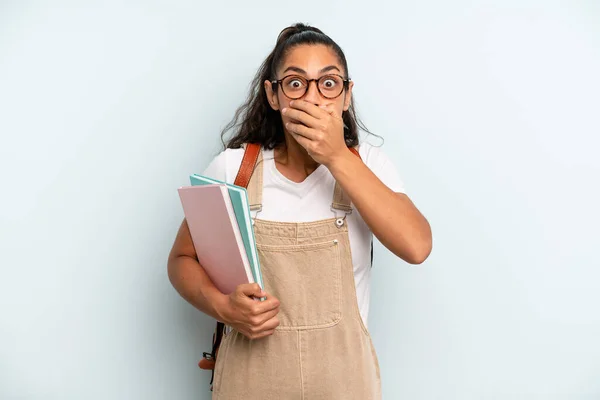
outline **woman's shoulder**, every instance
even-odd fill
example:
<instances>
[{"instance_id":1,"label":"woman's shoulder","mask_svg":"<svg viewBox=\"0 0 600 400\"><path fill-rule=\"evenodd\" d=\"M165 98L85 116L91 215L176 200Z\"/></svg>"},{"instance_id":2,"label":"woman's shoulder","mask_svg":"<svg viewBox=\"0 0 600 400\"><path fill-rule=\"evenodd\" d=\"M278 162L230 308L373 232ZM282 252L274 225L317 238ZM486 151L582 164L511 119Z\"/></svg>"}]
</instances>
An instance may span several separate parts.
<instances>
[{"instance_id":1,"label":"woman's shoulder","mask_svg":"<svg viewBox=\"0 0 600 400\"><path fill-rule=\"evenodd\" d=\"M387 155L382 145L374 145L366 141L362 141L359 146L359 153L366 166L387 186L395 192L406 193L404 183L397 169L396 162Z\"/></svg>"},{"instance_id":2,"label":"woman's shoulder","mask_svg":"<svg viewBox=\"0 0 600 400\"><path fill-rule=\"evenodd\" d=\"M374 165L379 165L385 160L387 160L387 156L384 150L381 145L375 145L367 141L361 141L358 147L359 155L360 153L361 158L366 165L370 167Z\"/></svg>"},{"instance_id":3,"label":"woman's shoulder","mask_svg":"<svg viewBox=\"0 0 600 400\"><path fill-rule=\"evenodd\" d=\"M227 148L215 156L211 161L206 169L204 170L203 175L209 177L229 183L232 183L236 176L243 158L245 149L243 148L239 148L235 149Z\"/></svg>"}]
</instances>

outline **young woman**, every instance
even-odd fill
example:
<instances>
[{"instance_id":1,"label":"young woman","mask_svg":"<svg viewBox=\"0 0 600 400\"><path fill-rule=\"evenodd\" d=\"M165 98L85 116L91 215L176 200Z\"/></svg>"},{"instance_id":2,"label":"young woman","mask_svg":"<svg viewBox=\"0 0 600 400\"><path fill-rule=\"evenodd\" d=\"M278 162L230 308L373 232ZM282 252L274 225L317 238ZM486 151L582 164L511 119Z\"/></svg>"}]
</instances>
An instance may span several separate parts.
<instances>
[{"instance_id":1,"label":"young woman","mask_svg":"<svg viewBox=\"0 0 600 400\"><path fill-rule=\"evenodd\" d=\"M373 234L395 255L412 264L422 263L429 255L432 245L430 226L406 194L393 164L380 148L359 142L357 119L352 100L353 83L350 79L345 55L334 41L317 28L296 24L281 31L274 48L257 73L248 99L225 130L236 129L225 150L213 160L203 174L232 183L239 172L250 175L248 194L255 213L255 234L265 286L263 291L257 284L240 285L235 292L225 295L216 289L198 262L186 222L182 223L169 258L168 269L171 283L187 302L230 327L220 346L215 369L213 399L228 399L377 399L381 398L379 365L367 328ZM249 171L240 172L244 156L251 148L260 149L257 160ZM255 301L252 297L266 297L265 301Z\"/></svg>"}]
</instances>

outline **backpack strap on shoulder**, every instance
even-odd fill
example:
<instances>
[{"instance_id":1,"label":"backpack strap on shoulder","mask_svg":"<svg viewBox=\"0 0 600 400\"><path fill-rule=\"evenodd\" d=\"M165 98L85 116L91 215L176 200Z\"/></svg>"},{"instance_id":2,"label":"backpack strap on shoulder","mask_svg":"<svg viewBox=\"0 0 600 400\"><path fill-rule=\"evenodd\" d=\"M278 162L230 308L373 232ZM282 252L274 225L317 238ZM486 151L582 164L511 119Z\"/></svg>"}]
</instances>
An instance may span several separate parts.
<instances>
[{"instance_id":1,"label":"backpack strap on shoulder","mask_svg":"<svg viewBox=\"0 0 600 400\"><path fill-rule=\"evenodd\" d=\"M246 145L244 154L241 165L238 171L234 184L241 187L247 188L249 183L257 161L260 151L261 145L252 143Z\"/></svg>"}]
</instances>

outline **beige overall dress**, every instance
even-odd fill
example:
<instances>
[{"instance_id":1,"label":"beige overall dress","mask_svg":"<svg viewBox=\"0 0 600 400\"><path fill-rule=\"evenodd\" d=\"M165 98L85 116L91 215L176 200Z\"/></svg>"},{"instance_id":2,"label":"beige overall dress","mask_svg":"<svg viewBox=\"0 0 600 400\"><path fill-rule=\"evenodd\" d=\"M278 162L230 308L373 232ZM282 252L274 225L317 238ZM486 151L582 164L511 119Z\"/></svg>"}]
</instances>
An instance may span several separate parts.
<instances>
[{"instance_id":1,"label":"beige overall dress","mask_svg":"<svg viewBox=\"0 0 600 400\"><path fill-rule=\"evenodd\" d=\"M235 329L225 335L221 344L215 368L213 400L376 400L381 398L379 365L372 342L358 309L346 218L334 218L306 223L281 223L256 219L254 229L266 291L280 300L279 326L272 336L251 341ZM263 163L262 150L247 189L252 210L260 209L262 202ZM342 216L351 211L349 199L336 183L332 208L340 211Z\"/></svg>"}]
</instances>

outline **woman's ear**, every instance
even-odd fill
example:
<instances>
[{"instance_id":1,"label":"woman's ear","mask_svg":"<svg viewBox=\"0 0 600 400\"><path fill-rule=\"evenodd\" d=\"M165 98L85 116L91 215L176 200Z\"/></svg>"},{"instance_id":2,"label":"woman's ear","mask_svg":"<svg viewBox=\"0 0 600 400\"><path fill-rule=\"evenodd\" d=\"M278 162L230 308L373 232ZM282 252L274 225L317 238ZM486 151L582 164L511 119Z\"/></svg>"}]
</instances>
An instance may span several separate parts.
<instances>
[{"instance_id":1,"label":"woman's ear","mask_svg":"<svg viewBox=\"0 0 600 400\"><path fill-rule=\"evenodd\" d=\"M279 103L278 99L277 94L273 89L272 82L268 80L264 81L264 86L268 102L273 110L279 110Z\"/></svg>"},{"instance_id":2,"label":"woman's ear","mask_svg":"<svg viewBox=\"0 0 600 400\"><path fill-rule=\"evenodd\" d=\"M349 108L351 103L352 95L352 90L354 83L353 81L350 81L348 85L348 89L346 90L346 94L345 94L343 111L348 111Z\"/></svg>"}]
</instances>

